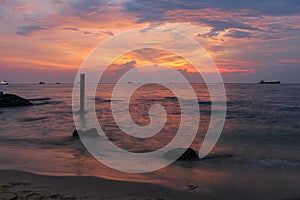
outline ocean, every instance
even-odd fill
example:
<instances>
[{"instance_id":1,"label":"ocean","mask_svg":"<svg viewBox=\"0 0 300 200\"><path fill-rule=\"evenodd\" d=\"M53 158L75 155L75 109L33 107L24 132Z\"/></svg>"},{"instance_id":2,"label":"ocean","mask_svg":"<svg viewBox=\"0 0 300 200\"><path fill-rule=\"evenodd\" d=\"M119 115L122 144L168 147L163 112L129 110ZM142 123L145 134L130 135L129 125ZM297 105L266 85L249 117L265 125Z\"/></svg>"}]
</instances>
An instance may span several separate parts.
<instances>
[{"instance_id":1,"label":"ocean","mask_svg":"<svg viewBox=\"0 0 300 200\"><path fill-rule=\"evenodd\" d=\"M95 159L86 149L78 138L71 137L75 128L72 111L72 96L73 84L12 84L3 87L4 93L13 93L30 100L35 105L26 107L0 108L0 169L8 169L28 171L40 174L63 176L75 175L80 176L95 176L108 179L155 183L177 190L191 191L187 185L191 183L197 185L198 189L192 192L222 193L223 196L229 195L230 191L245 191L250 195L249 199L260 197L274 189L273 195L277 198L297 194L295 183L300 180L300 84L261 85L257 84L226 84L227 104L226 121L221 135L218 142L207 158L199 161L177 161L169 166L154 172L138 174L123 173L110 168ZM180 117L180 110L177 100L169 90L154 84L135 93L130 109L132 117L137 124L143 126L148 124L150 120L147 110L154 103L164 105L168 114L168 119L159 136L148 140L136 139L123 134L114 123L110 111L109 92L113 86L109 84L105 84L98 87L96 95L96 109L98 120L109 138L119 147L132 152L154 151L162 147L172 139L177 130ZM197 136L191 146L198 151L207 130L211 112L211 105L205 84L194 84L193 86L199 100L200 116L200 125ZM176 84L180 91L185 89L185 84ZM124 88L130 87L130 84L124 84Z\"/></svg>"}]
</instances>

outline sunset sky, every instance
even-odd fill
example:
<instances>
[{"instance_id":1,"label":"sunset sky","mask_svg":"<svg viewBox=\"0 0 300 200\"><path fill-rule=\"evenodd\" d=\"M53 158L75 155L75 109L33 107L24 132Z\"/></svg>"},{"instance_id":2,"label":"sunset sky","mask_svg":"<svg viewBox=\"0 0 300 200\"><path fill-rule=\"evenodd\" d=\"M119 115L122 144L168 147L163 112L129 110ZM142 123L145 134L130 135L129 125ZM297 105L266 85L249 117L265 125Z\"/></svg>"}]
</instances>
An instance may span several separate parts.
<instances>
[{"instance_id":1,"label":"sunset sky","mask_svg":"<svg viewBox=\"0 0 300 200\"><path fill-rule=\"evenodd\" d=\"M35 83L39 81L54 82L73 82L77 70L93 48L103 41L121 32L135 28L162 26L181 32L191 37L205 48L220 70L225 82L257 82L263 79L295 83L300 81L300 0L257 0L249 1L227 0L202 1L188 0L184 1L174 0L151 1L147 0L44 0L0 0L0 70L0 80L6 80L13 83ZM189 70L188 64L183 61L179 62L175 56L168 56L163 53L156 58L164 63L168 63L177 69L184 70ZM120 65L135 67L146 61L134 57L134 51L122 62L116 62ZM149 55L155 54L150 51Z\"/></svg>"}]
</instances>

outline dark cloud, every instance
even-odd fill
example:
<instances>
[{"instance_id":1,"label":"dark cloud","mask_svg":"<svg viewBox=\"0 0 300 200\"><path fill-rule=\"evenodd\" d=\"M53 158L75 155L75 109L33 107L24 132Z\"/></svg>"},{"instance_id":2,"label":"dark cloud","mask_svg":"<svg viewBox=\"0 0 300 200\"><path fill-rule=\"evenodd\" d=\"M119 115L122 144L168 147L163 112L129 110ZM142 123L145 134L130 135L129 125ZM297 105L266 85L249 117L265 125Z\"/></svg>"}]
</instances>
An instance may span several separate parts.
<instances>
[{"instance_id":1,"label":"dark cloud","mask_svg":"<svg viewBox=\"0 0 300 200\"><path fill-rule=\"evenodd\" d=\"M77 31L80 31L80 29L72 27L65 27L60 29L65 30Z\"/></svg>"},{"instance_id":2,"label":"dark cloud","mask_svg":"<svg viewBox=\"0 0 300 200\"><path fill-rule=\"evenodd\" d=\"M212 8L218 8L222 10L229 11L235 11L246 10L251 11L252 14L256 13L258 15L280 16L286 16L291 15L300 14L300 1L298 0L254 0L250 1L230 0L212 0L214 1L205 0L200 2Z\"/></svg>"},{"instance_id":3,"label":"dark cloud","mask_svg":"<svg viewBox=\"0 0 300 200\"><path fill-rule=\"evenodd\" d=\"M208 25L214 28L208 33L203 36L210 37L217 36L219 33L227 29L235 29L252 30L259 30L259 29L247 24L241 22L235 21L222 21L206 19L204 19L201 21Z\"/></svg>"},{"instance_id":4,"label":"dark cloud","mask_svg":"<svg viewBox=\"0 0 300 200\"><path fill-rule=\"evenodd\" d=\"M20 26L16 28L18 28L18 32L17 30L16 34L24 36L30 36L32 33L43 30L50 29L50 27L41 26L37 25L31 25L29 26Z\"/></svg>"},{"instance_id":5,"label":"dark cloud","mask_svg":"<svg viewBox=\"0 0 300 200\"><path fill-rule=\"evenodd\" d=\"M177 0L152 1L144 0L133 0L124 4L124 12L137 18L137 22L141 23L144 22L156 23L173 22L188 22L202 24L212 27L209 33L200 36L210 37L214 37L224 30L235 29L239 29L239 31L235 31L228 34L229 37L242 38L249 38L254 36L250 35L249 31L254 31L261 32L256 36L261 36L261 34L265 34L266 39L270 39L279 37L274 30L283 30L286 28L282 21L276 24L268 23L264 24L264 30L260 30L259 28L252 26L246 18L249 17L256 17L258 21L262 16L287 16L300 15L300 0L294 0L287 1L281 0L263 0L265 1L257 0L250 1L230 0L201 0L203 1L187 0L183 1ZM208 14L209 10L217 11L215 16ZM175 11L184 11L179 14ZM171 11L173 14L169 15Z\"/></svg>"},{"instance_id":6,"label":"dark cloud","mask_svg":"<svg viewBox=\"0 0 300 200\"><path fill-rule=\"evenodd\" d=\"M100 31L98 32L103 33L110 36L114 36L114 35L112 32L108 31Z\"/></svg>"},{"instance_id":7,"label":"dark cloud","mask_svg":"<svg viewBox=\"0 0 300 200\"><path fill-rule=\"evenodd\" d=\"M249 11L249 14L254 15L284 16L300 14L300 0L290 0L286 1L282 0L254 0L250 1L230 0L203 0L201 1L189 0L182 1L176 0L152 1L146 0L135 0L127 2L124 6L126 12L136 14L140 21L151 21L159 19L164 20L164 13L171 10L199 10L207 8L211 8L218 9L225 11L238 11L245 10Z\"/></svg>"},{"instance_id":8,"label":"dark cloud","mask_svg":"<svg viewBox=\"0 0 300 200\"><path fill-rule=\"evenodd\" d=\"M108 1L106 0L81 0L77 1L71 1L69 4L74 8L88 12L90 12L97 11L99 8L104 6L107 5Z\"/></svg>"},{"instance_id":9,"label":"dark cloud","mask_svg":"<svg viewBox=\"0 0 300 200\"><path fill-rule=\"evenodd\" d=\"M137 68L135 67L136 61L134 60L132 60L130 61L120 65L117 64L113 64L109 66L103 74L99 82L102 83L117 83L120 78L127 72L132 69Z\"/></svg>"},{"instance_id":10,"label":"dark cloud","mask_svg":"<svg viewBox=\"0 0 300 200\"><path fill-rule=\"evenodd\" d=\"M254 33L242 31L237 30L233 30L228 33L224 35L229 37L236 38L253 38L256 36L252 34Z\"/></svg>"}]
</instances>

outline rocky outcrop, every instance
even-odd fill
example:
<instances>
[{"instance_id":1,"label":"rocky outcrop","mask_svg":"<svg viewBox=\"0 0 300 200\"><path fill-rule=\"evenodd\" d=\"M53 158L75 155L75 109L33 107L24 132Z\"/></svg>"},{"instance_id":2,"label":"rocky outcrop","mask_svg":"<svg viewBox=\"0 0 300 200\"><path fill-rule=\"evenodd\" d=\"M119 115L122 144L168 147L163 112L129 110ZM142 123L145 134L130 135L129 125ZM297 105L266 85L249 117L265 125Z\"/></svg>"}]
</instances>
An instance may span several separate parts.
<instances>
[{"instance_id":1,"label":"rocky outcrop","mask_svg":"<svg viewBox=\"0 0 300 200\"><path fill-rule=\"evenodd\" d=\"M183 161L190 161L197 160L199 159L198 155L194 149L190 148L189 148L176 160Z\"/></svg>"},{"instance_id":2,"label":"rocky outcrop","mask_svg":"<svg viewBox=\"0 0 300 200\"><path fill-rule=\"evenodd\" d=\"M194 161L199 160L198 154L197 153L194 149L190 148L186 149L178 148L179 149L174 149L170 151L168 151L165 155L166 158L171 159L177 158L178 161Z\"/></svg>"},{"instance_id":3,"label":"rocky outcrop","mask_svg":"<svg viewBox=\"0 0 300 200\"><path fill-rule=\"evenodd\" d=\"M0 107L10 107L23 106L27 106L34 105L28 100L13 94L0 94Z\"/></svg>"},{"instance_id":4,"label":"rocky outcrop","mask_svg":"<svg viewBox=\"0 0 300 200\"><path fill-rule=\"evenodd\" d=\"M89 129L85 131L75 129L72 134L72 137L77 138L79 138L79 133L83 135L81 136L88 136L99 137L99 136L98 132L96 128L93 128Z\"/></svg>"}]
</instances>

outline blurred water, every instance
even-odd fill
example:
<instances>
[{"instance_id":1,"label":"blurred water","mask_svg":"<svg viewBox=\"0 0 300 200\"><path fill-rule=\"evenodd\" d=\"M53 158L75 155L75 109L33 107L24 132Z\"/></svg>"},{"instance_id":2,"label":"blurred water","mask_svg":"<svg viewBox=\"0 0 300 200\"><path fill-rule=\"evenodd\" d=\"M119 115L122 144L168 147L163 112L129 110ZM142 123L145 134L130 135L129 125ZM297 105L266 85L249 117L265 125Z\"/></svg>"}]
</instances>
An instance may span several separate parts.
<instances>
[{"instance_id":1,"label":"blurred water","mask_svg":"<svg viewBox=\"0 0 300 200\"><path fill-rule=\"evenodd\" d=\"M34 105L29 107L0 108L0 168L22 170L45 174L60 175L85 175L98 176L113 179L153 182L160 183L178 189L184 189L186 183L204 181L208 184L219 181L230 174L239 172L252 173L259 171L263 174L280 172L300 174L300 85L296 84L267 85L249 84L226 84L227 100L227 114L225 126L219 141L208 159L191 163L179 162L153 173L135 175L118 172L109 168L95 160L85 149L80 141L71 137L72 133L75 128L72 113L72 84L47 84L45 85L9 85L4 87L4 93L13 93L31 100ZM149 152L160 148L172 140L180 122L180 107L173 93L163 87L155 85L146 87L136 92L132 98L130 110L132 119L139 125L144 126L150 122L148 110L155 103L163 105L168 113L166 125L159 134L150 139L139 139L131 137L122 133L115 124L110 111L110 92L113 86L108 84L98 87L95 103L99 121L107 135L118 147L134 152ZM192 85L198 96L201 116L200 127L196 138L192 145L194 149L199 149L206 132L210 117L211 102L206 87L202 84ZM184 90L186 86L178 84L179 89ZM124 92L126 96L126 88L131 85L124 85ZM178 180L185 180L178 184ZM188 95L184 101L189 100Z\"/></svg>"}]
</instances>

